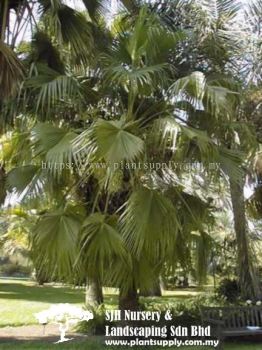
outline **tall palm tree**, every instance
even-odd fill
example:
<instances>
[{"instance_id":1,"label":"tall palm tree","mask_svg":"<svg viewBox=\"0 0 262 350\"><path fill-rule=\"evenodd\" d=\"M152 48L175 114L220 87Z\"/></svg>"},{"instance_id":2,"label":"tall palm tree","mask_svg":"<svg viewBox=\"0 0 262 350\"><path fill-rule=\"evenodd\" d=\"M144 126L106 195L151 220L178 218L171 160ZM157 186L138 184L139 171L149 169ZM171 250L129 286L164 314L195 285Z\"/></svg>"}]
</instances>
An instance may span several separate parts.
<instances>
[{"instance_id":1,"label":"tall palm tree","mask_svg":"<svg viewBox=\"0 0 262 350\"><path fill-rule=\"evenodd\" d=\"M179 76L170 57L179 50L187 35L180 29L175 31L160 20L159 16L146 6L136 12L132 21L127 17L113 26L113 35L105 31L101 34L107 44L94 48L89 57L81 56L78 62L75 49L79 49L79 42L75 44L72 52L66 38L53 44L44 33L38 32L28 56L28 63L31 67L16 108L25 115L16 121L18 130L13 132L7 159L11 162L6 181L9 189L14 189L25 198L25 204L37 206L36 198L47 201L51 196L53 205L41 214L32 237L32 245L45 267L49 266L63 277L73 273L104 283L112 282L120 288L120 307L125 308L138 308L137 290L152 288L152 282L166 264L172 267L179 261L183 261L191 248L208 248L206 225L209 219L207 202L203 204L197 193L187 195L187 185L181 182L186 173L185 169L174 168L175 164L186 162L202 162L211 178L216 178L220 171L235 178L239 177L239 155L220 144L210 131L206 132L200 124L200 116L210 119L214 131L225 115L229 116L236 97L223 81L214 80L199 71ZM209 169L210 161L220 164L220 169ZM150 169L150 165L160 162L165 164L160 168ZM43 42L52 54L52 61L43 48ZM207 259L196 259L199 269ZM225 129L234 127L229 117ZM59 53L55 45L61 48Z\"/></svg>"},{"instance_id":2,"label":"tall palm tree","mask_svg":"<svg viewBox=\"0 0 262 350\"><path fill-rule=\"evenodd\" d=\"M254 59L259 53L259 31L261 19L259 15L260 1L255 1L250 7L247 16L246 25L241 27L239 20L244 18L244 9L238 1L219 0L221 1L211 1L187 2L184 8L185 12L181 11L180 19L177 23L170 15L176 12L177 1L174 6L170 3L169 7L163 7L161 14L162 19L170 26L178 27L194 28L192 38L188 46L193 54L187 52L183 60L182 68L188 70L197 66L209 76L219 77L242 97L236 100L229 113L225 113L219 121L214 123L202 113L189 121L204 130L226 147L230 149L234 148L244 152L242 156L247 158L255 152L257 145L255 141L255 134L249 131L246 123L249 118L244 111L241 100L245 99L245 92L241 89L241 85L246 87L247 79L256 70L256 74L252 75L256 81L259 75L259 62L255 63ZM254 269L246 217L243 191L244 187L245 165L242 173L237 182L229 176L229 181L238 250L237 260L241 290L243 297L259 297L260 292L256 275ZM236 143L235 134L242 142ZM192 16L185 14L191 10ZM230 120L231 127L229 127L228 120Z\"/></svg>"}]
</instances>

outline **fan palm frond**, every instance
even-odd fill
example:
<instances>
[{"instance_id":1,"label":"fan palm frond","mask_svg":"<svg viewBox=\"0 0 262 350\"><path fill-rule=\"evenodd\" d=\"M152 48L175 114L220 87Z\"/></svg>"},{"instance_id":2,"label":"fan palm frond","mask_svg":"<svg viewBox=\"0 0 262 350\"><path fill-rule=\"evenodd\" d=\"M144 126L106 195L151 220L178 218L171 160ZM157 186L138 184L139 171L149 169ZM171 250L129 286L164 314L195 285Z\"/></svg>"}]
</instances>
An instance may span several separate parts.
<instances>
[{"instance_id":1,"label":"fan palm frond","mask_svg":"<svg viewBox=\"0 0 262 350\"><path fill-rule=\"evenodd\" d=\"M32 198L39 197L44 191L45 186L47 182L47 178L40 166L34 165L27 165L14 168L9 172L7 173L6 182L7 189L11 192L13 192L18 195L20 200L24 198L28 199L29 197Z\"/></svg>"},{"instance_id":2,"label":"fan palm frond","mask_svg":"<svg viewBox=\"0 0 262 350\"><path fill-rule=\"evenodd\" d=\"M220 167L222 170L232 181L239 182L239 180L243 178L244 174L244 172L243 153L239 151L235 150L231 150L220 146L217 161L219 163Z\"/></svg>"},{"instance_id":3,"label":"fan palm frond","mask_svg":"<svg viewBox=\"0 0 262 350\"><path fill-rule=\"evenodd\" d=\"M200 152L203 161L209 161L216 158L218 153L218 150L216 145L213 141L207 134L205 131L199 130L198 129L186 126L181 126L181 129L186 138L187 138L191 141L196 144Z\"/></svg>"},{"instance_id":4,"label":"fan palm frond","mask_svg":"<svg viewBox=\"0 0 262 350\"><path fill-rule=\"evenodd\" d=\"M111 54L104 57L105 70L107 82L111 81L123 85L127 91L132 90L139 93L145 85L150 92L155 85L164 84L168 81L167 73L173 69L167 62L167 58L171 51L175 49L178 42L184 38L184 34L180 31L174 32L169 31L159 23L158 17L151 13L146 7L142 7L139 12L132 30L124 29L118 33L117 38L113 46Z\"/></svg>"},{"instance_id":5,"label":"fan palm frond","mask_svg":"<svg viewBox=\"0 0 262 350\"><path fill-rule=\"evenodd\" d=\"M44 19L47 23L48 28L52 31L58 41L62 44L68 45L74 56L77 57L84 63L88 63L93 52L92 51L94 41L93 39L91 22L90 24L84 14L64 4L59 1L57 2L49 1L49 5L44 12Z\"/></svg>"},{"instance_id":6,"label":"fan palm frond","mask_svg":"<svg viewBox=\"0 0 262 350\"><path fill-rule=\"evenodd\" d=\"M226 176L229 176L234 181L238 181L242 178L243 174L243 153L236 150L231 150L221 145L216 143L208 136L206 132L193 128L186 126L181 126L181 129L184 136L197 147L200 153L200 158L206 169L212 173L216 173L220 174L221 170Z\"/></svg>"},{"instance_id":7,"label":"fan palm frond","mask_svg":"<svg viewBox=\"0 0 262 350\"><path fill-rule=\"evenodd\" d=\"M80 153L87 157L86 160L90 160L90 155L95 154L96 160L103 159L110 165L126 160L131 162L141 154L144 147L144 143L142 139L132 133L132 123L125 123L122 121L107 121L100 119L94 124L90 130L85 131L74 140L75 154Z\"/></svg>"},{"instance_id":8,"label":"fan palm frond","mask_svg":"<svg viewBox=\"0 0 262 350\"><path fill-rule=\"evenodd\" d=\"M60 128L49 123L39 123L34 126L34 127L31 132L33 145L36 155L46 154L49 150L56 146L66 135L68 131L64 128Z\"/></svg>"},{"instance_id":9,"label":"fan palm frond","mask_svg":"<svg viewBox=\"0 0 262 350\"><path fill-rule=\"evenodd\" d=\"M65 72L64 63L61 58L57 47L55 47L51 39L45 32L39 30L34 33L31 44L31 52L29 57L30 61L31 61L45 65L46 64L49 68L55 70L53 71L59 72L62 76Z\"/></svg>"},{"instance_id":10,"label":"fan palm frond","mask_svg":"<svg viewBox=\"0 0 262 350\"><path fill-rule=\"evenodd\" d=\"M193 253L193 257L196 274L196 278L199 283L202 284L206 282L207 273L207 269L210 257L211 249L213 244L212 239L206 232L203 231L199 232L192 233L191 238L194 246Z\"/></svg>"},{"instance_id":11,"label":"fan palm frond","mask_svg":"<svg viewBox=\"0 0 262 350\"><path fill-rule=\"evenodd\" d=\"M31 130L32 137L33 149L36 156L43 156L45 161L48 163L48 169L50 169L52 174L56 176L61 175L64 169L69 169L73 164L73 143L72 143L76 136L74 132L46 123L39 123Z\"/></svg>"},{"instance_id":12,"label":"fan palm frond","mask_svg":"<svg viewBox=\"0 0 262 350\"><path fill-rule=\"evenodd\" d=\"M216 20L222 17L222 16L226 16L230 18L234 18L238 13L238 12L241 8L241 5L239 1L233 0L210 0L212 1L206 0L201 0L200 2L199 0L199 4L208 14L208 18L214 19Z\"/></svg>"},{"instance_id":13,"label":"fan palm frond","mask_svg":"<svg viewBox=\"0 0 262 350\"><path fill-rule=\"evenodd\" d=\"M138 68L133 68L126 66L121 65L116 67L109 67L107 71L106 79L121 85L128 91L131 89L135 91L140 91L145 86L149 86L153 87L157 77L159 79L158 84L160 80L164 79L165 73L168 66L165 62L164 64L153 65L148 67Z\"/></svg>"},{"instance_id":14,"label":"fan palm frond","mask_svg":"<svg viewBox=\"0 0 262 350\"><path fill-rule=\"evenodd\" d=\"M134 13L138 12L140 5L139 7L139 2L136 0L121 0L121 2L124 6L129 12Z\"/></svg>"},{"instance_id":15,"label":"fan palm frond","mask_svg":"<svg viewBox=\"0 0 262 350\"><path fill-rule=\"evenodd\" d=\"M123 160L132 161L140 155L143 149L144 145L143 140L136 136L130 132L130 124L126 124L121 121L113 121L115 122L100 120L95 124L94 129L94 137L96 141L97 145L97 150L99 157L105 158L107 162L111 163L115 162L115 163L119 162Z\"/></svg>"},{"instance_id":16,"label":"fan palm frond","mask_svg":"<svg viewBox=\"0 0 262 350\"><path fill-rule=\"evenodd\" d=\"M25 87L33 89L34 93L35 93L37 98L36 105L36 111L43 110L50 112L51 108L60 103L67 103L67 100L72 100L80 95L80 87L77 80L72 76L66 75L62 75L58 72L52 69L45 65L38 65L37 75L33 76L26 81Z\"/></svg>"},{"instance_id":17,"label":"fan palm frond","mask_svg":"<svg viewBox=\"0 0 262 350\"><path fill-rule=\"evenodd\" d=\"M229 96L232 97L236 93L223 86L215 85L211 85L202 72L194 72L190 74L190 75L177 80L170 88L170 91L173 95L178 101L184 100L191 103L195 108L201 109L205 109L209 112L214 116L223 112L227 113L231 112L232 105L230 103Z\"/></svg>"},{"instance_id":18,"label":"fan palm frond","mask_svg":"<svg viewBox=\"0 0 262 350\"><path fill-rule=\"evenodd\" d=\"M200 42L200 46L216 66L220 68L222 73L224 65L229 62L233 63L232 60L233 56L240 54L242 45L241 38L243 38L244 32L237 23L239 15L241 14L241 8L242 6L241 1L235 0L232 1L228 0L214 0L208 1L204 0L197 2L197 9L200 9L198 16L197 27Z\"/></svg>"},{"instance_id":19,"label":"fan palm frond","mask_svg":"<svg viewBox=\"0 0 262 350\"><path fill-rule=\"evenodd\" d=\"M0 73L0 97L3 99L11 96L17 92L24 74L24 69L22 64L14 52L14 51L9 48L4 42L0 40L0 64L1 68Z\"/></svg>"},{"instance_id":20,"label":"fan palm frond","mask_svg":"<svg viewBox=\"0 0 262 350\"><path fill-rule=\"evenodd\" d=\"M125 205L125 209L120 218L121 230L122 234L127 246L133 254L139 258L144 253L151 261L159 260L167 256L170 251L175 245L176 237L176 233L179 226L179 221L176 210L171 201L162 194L144 187L137 190L133 193Z\"/></svg>"},{"instance_id":21,"label":"fan palm frond","mask_svg":"<svg viewBox=\"0 0 262 350\"><path fill-rule=\"evenodd\" d=\"M178 145L178 141L181 130L181 128L178 122L174 118L170 116L166 116L155 121L153 128L154 136L155 134L158 139L160 138L160 144L161 148L165 149L168 147L174 153L177 149Z\"/></svg>"},{"instance_id":22,"label":"fan palm frond","mask_svg":"<svg viewBox=\"0 0 262 350\"><path fill-rule=\"evenodd\" d=\"M262 7L262 1L260 0L254 0L250 1L246 10L246 16L248 20L252 27L252 30L259 35L260 33L261 35L261 27Z\"/></svg>"},{"instance_id":23,"label":"fan palm frond","mask_svg":"<svg viewBox=\"0 0 262 350\"><path fill-rule=\"evenodd\" d=\"M105 8L102 0L82 0L92 20L97 20L97 15L100 15L104 13Z\"/></svg>"},{"instance_id":24,"label":"fan palm frond","mask_svg":"<svg viewBox=\"0 0 262 350\"><path fill-rule=\"evenodd\" d=\"M87 276L92 277L99 275L102 280L109 279L115 274L113 265L121 263L123 268L127 269L131 267L128 255L122 238L117 229L117 222L116 218L111 217L97 213L93 213L84 221L80 235L80 251L79 256L84 265L84 269Z\"/></svg>"},{"instance_id":25,"label":"fan palm frond","mask_svg":"<svg viewBox=\"0 0 262 350\"><path fill-rule=\"evenodd\" d=\"M32 235L31 246L36 254L36 258L40 267L46 271L48 269L51 275L57 270L58 275L65 278L71 276L77 255L78 237L81 228L81 224L83 221L83 210L79 207L68 205L66 207L51 211L46 213L41 216L36 224Z\"/></svg>"}]
</instances>

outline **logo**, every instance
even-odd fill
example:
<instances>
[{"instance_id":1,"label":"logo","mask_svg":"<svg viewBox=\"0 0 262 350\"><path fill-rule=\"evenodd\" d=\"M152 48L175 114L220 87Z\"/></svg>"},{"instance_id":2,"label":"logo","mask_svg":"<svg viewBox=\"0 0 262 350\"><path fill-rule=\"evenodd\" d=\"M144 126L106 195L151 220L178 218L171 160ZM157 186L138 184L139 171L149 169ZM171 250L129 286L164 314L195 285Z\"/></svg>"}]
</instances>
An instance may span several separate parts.
<instances>
[{"instance_id":1,"label":"logo","mask_svg":"<svg viewBox=\"0 0 262 350\"><path fill-rule=\"evenodd\" d=\"M48 309L35 314L35 316L40 324L42 324L45 331L45 326L50 323L59 325L60 339L55 343L59 343L71 340L74 338L66 338L66 332L69 330L70 326L74 325L81 321L88 321L94 318L93 312L76 307L67 303L65 304L59 304L53 305Z\"/></svg>"}]
</instances>

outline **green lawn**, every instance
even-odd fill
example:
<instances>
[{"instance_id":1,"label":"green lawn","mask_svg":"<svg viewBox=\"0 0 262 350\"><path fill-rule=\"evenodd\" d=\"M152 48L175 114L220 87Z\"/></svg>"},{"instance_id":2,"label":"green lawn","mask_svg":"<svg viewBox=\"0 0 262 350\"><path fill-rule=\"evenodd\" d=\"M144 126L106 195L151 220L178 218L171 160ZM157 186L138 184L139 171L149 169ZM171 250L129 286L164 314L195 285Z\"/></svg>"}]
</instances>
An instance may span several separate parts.
<instances>
[{"instance_id":1,"label":"green lawn","mask_svg":"<svg viewBox=\"0 0 262 350\"><path fill-rule=\"evenodd\" d=\"M0 327L9 326L17 326L33 324L37 324L37 320L35 319L34 314L48 308L53 304L58 303L68 303L80 306L83 306L85 298L84 293L84 289L77 289L69 287L55 286L48 286L40 287L35 282L24 280L16 279L0 279ZM108 309L116 304L117 296L110 290L111 294L107 293L105 298Z\"/></svg>"},{"instance_id":2,"label":"green lawn","mask_svg":"<svg viewBox=\"0 0 262 350\"><path fill-rule=\"evenodd\" d=\"M117 350L124 350L127 348L116 347L114 348L105 346L100 343L91 341L73 342L74 341L63 344L55 344L35 342L15 343L8 343L0 344L0 350L50 350L54 349L61 350ZM248 344L242 345L235 343L237 344L226 344L224 350L261 350L261 345L257 344ZM211 350L211 348L203 347L197 347L198 350ZM188 350L196 350L196 348L189 347L185 347L181 349ZM137 348L132 348L138 350L144 350L149 348L147 347L141 347ZM151 348L157 350L161 350L164 348ZM173 350L178 348L168 348Z\"/></svg>"},{"instance_id":3,"label":"green lawn","mask_svg":"<svg viewBox=\"0 0 262 350\"><path fill-rule=\"evenodd\" d=\"M76 289L71 287L53 286L47 285L49 286L40 287L34 282L26 280L16 279L0 279L0 327L9 326L19 326L24 325L37 324L34 314L47 308L56 303L68 303L80 306L83 306L85 298L84 293L85 293L84 289ZM199 291L191 290L181 290L174 292L166 291L163 297L151 300L157 301L159 303L170 303L199 294ZM106 308L114 308L117 304L117 295L115 290L110 288L104 290ZM149 297L146 301L150 301Z\"/></svg>"}]
</instances>

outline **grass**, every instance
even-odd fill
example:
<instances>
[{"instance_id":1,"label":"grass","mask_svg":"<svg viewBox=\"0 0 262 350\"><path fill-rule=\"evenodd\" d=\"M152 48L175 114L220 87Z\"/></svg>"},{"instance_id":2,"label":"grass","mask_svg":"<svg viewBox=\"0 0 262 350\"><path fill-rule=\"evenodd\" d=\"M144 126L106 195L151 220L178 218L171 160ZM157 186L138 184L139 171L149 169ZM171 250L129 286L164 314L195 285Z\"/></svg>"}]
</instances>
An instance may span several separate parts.
<instances>
[{"instance_id":1,"label":"grass","mask_svg":"<svg viewBox=\"0 0 262 350\"><path fill-rule=\"evenodd\" d=\"M0 327L9 326L17 326L33 324L37 324L37 320L35 319L34 314L44 309L48 308L51 304L68 302L78 305L82 305L84 298L84 292L82 291L62 287L58 288L48 286L46 287L39 287L34 282L17 280L0 280L0 308L1 312L0 317Z\"/></svg>"},{"instance_id":2,"label":"grass","mask_svg":"<svg viewBox=\"0 0 262 350\"><path fill-rule=\"evenodd\" d=\"M52 285L38 286L34 281L18 279L6 279L0 278L0 327L11 326L16 326L36 324L38 323L34 315L36 313L50 307L51 305L59 303L67 303L82 307L84 305L85 297L85 292L84 288L79 289L68 286ZM117 295L114 289L105 289L105 303L107 308L112 308L117 306Z\"/></svg>"},{"instance_id":3,"label":"grass","mask_svg":"<svg viewBox=\"0 0 262 350\"><path fill-rule=\"evenodd\" d=\"M101 343L92 341L81 341L76 342L70 342L62 344L53 344L40 342L10 343L6 343L0 344L0 350L50 350L54 349L61 350L116 350L122 350L127 349L122 347L117 347L113 348L108 346L102 345ZM223 350L261 350L261 345L257 344L245 344L241 345L236 343L234 344L226 344ZM211 348L203 347L197 347L198 350L211 350ZM180 349L189 350L196 350L196 348L190 347L185 347ZM149 347L140 347L138 348L132 348L138 350L144 350ZM164 348L151 348L157 350L161 350ZM173 350L178 348L172 348L168 348Z\"/></svg>"},{"instance_id":4,"label":"grass","mask_svg":"<svg viewBox=\"0 0 262 350\"><path fill-rule=\"evenodd\" d=\"M11 326L19 326L23 325L38 324L33 314L48 308L53 304L60 303L68 303L80 306L84 306L85 294L84 289L78 289L70 287L58 285L48 285L41 287L32 281L19 279L0 279L0 327ZM164 296L160 298L155 298L151 300L158 303L174 303L180 300L199 294L201 292L190 289L188 290L181 290L173 292L169 291L165 292ZM105 304L107 309L113 308L117 308L117 294L114 289L106 288L104 292L105 296ZM149 297L146 301L150 301Z\"/></svg>"}]
</instances>

